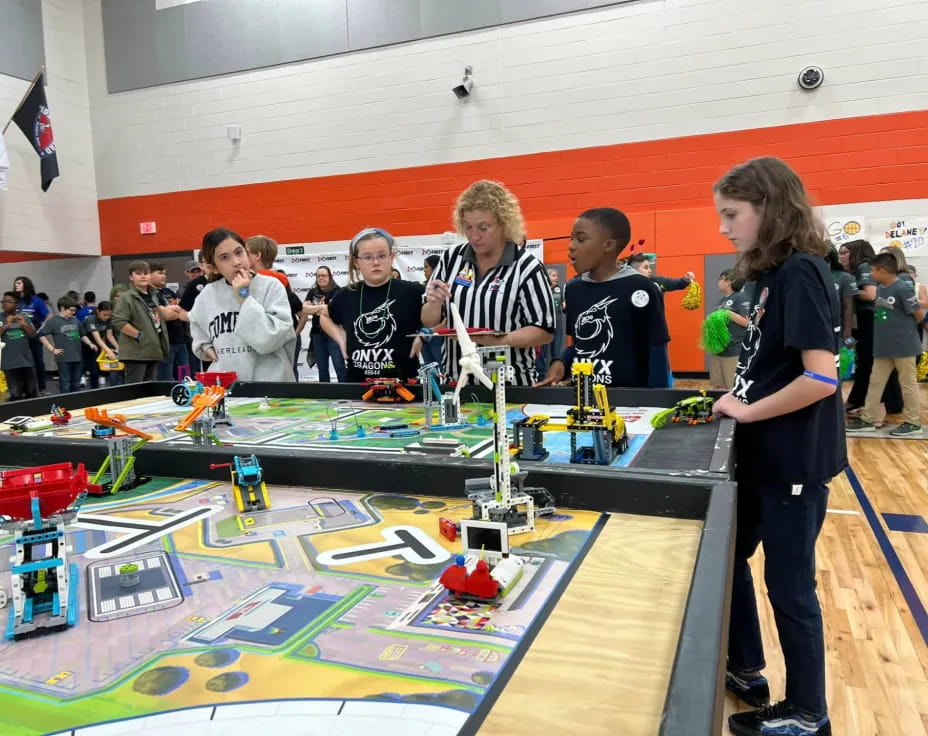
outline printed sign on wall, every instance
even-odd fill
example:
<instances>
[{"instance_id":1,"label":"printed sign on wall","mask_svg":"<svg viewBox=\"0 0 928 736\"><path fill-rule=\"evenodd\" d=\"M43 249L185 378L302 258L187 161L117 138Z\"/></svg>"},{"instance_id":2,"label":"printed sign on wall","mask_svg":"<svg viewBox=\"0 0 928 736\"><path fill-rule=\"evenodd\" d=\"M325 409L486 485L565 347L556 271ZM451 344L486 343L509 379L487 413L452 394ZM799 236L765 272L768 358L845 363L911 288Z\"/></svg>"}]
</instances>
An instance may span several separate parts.
<instances>
[{"instance_id":1,"label":"printed sign on wall","mask_svg":"<svg viewBox=\"0 0 928 736\"><path fill-rule=\"evenodd\" d=\"M871 225L871 243L876 251L890 245L900 247L908 253L912 251L911 255L923 255L925 250L928 250L928 217L911 217L913 218L887 219L872 220ZM913 251L924 251L917 254Z\"/></svg>"},{"instance_id":2,"label":"printed sign on wall","mask_svg":"<svg viewBox=\"0 0 928 736\"><path fill-rule=\"evenodd\" d=\"M826 235L837 248L843 243L858 239L867 239L866 220L861 217L833 217L825 220Z\"/></svg>"}]
</instances>

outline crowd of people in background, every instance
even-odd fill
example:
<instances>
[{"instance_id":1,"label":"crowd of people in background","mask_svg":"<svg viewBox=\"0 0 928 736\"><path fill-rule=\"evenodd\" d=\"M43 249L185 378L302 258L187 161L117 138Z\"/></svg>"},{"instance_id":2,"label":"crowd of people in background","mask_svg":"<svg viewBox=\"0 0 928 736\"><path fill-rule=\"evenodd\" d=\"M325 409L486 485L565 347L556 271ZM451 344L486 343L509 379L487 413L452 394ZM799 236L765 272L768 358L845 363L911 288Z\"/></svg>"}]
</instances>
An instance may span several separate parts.
<instances>
[{"instance_id":1,"label":"crowd of people in background","mask_svg":"<svg viewBox=\"0 0 928 736\"><path fill-rule=\"evenodd\" d=\"M614 386L672 387L663 294L687 288L696 278L692 270L677 278L657 273L654 254L625 253L631 235L626 216L616 209L600 208L581 213L570 236L569 261L579 275L562 285L558 268L542 265L525 247L525 227L516 197L498 182L480 181L461 194L454 208L454 224L467 242L425 259L423 284L405 280L395 264L395 239L382 228L363 229L349 244L349 283L337 283L329 266L318 266L313 287L297 296L284 272L273 267L279 247L272 238L259 234L246 239L224 228L205 234L198 258L185 265L186 282L176 291L168 286L166 265L156 260L129 263L126 283L114 283L107 300L98 302L95 292L67 292L52 305L27 276L17 277L3 297L2 364L11 400L49 394L48 364L57 371L58 392L147 380L179 381L210 365L246 376L273 374L276 380L300 380L301 361L324 382L384 377L413 378L421 362L436 363L450 380L457 372L456 342L428 336L429 328L451 324L447 304L453 300L468 325L488 330L477 342L510 346L517 384L544 386L567 380L574 357L594 360L596 380ZM914 323L915 310L928 307L928 288L917 281L900 248L883 249L888 258L874 271L871 265L881 259L866 241L852 241L828 252L827 260L842 309L842 338L856 349L856 375L848 402L849 430L872 428L879 420L874 384L882 384L879 398L887 413L905 412L914 421L913 374L894 363L899 351L920 355L923 325L918 321L918 339L886 348L880 337L895 326L897 312ZM727 338L706 351L712 388L732 388L754 298L753 283L729 268L718 275L719 310L727 315ZM887 309L885 299L911 307ZM873 320L879 303L883 320ZM271 361L267 352L283 352Z\"/></svg>"}]
</instances>

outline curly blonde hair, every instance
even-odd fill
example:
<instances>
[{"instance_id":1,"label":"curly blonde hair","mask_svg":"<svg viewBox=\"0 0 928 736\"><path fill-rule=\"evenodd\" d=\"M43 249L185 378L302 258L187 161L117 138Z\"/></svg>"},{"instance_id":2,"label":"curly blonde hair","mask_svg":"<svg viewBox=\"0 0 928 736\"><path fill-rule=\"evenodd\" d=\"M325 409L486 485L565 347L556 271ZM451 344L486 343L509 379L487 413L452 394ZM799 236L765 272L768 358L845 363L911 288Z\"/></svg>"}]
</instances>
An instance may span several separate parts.
<instances>
[{"instance_id":1,"label":"curly blonde hair","mask_svg":"<svg viewBox=\"0 0 928 736\"><path fill-rule=\"evenodd\" d=\"M518 200L515 195L499 182L487 180L480 180L471 185L459 195L453 209L453 224L458 233L463 235L463 215L468 212L483 210L493 213L504 231L506 241L519 245L525 237L525 225Z\"/></svg>"}]
</instances>

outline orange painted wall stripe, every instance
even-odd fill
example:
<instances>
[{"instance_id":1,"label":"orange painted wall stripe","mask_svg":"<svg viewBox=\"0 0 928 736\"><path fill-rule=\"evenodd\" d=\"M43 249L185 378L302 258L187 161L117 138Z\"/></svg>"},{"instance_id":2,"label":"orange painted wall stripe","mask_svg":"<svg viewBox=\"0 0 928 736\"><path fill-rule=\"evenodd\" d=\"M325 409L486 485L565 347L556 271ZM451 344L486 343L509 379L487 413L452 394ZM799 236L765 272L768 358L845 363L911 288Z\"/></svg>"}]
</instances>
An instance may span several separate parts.
<instances>
[{"instance_id":1,"label":"orange painted wall stripe","mask_svg":"<svg viewBox=\"0 0 928 736\"><path fill-rule=\"evenodd\" d=\"M576 214L591 207L612 205L630 213L634 240L645 238L646 249L661 255L661 272L673 274L676 257L683 257L679 271L702 269L702 255L728 252L729 244L716 233L717 223L711 208L711 184L734 164L763 154L784 157L802 176L816 205L928 197L928 110L836 120L420 167L101 200L99 209L103 255L114 255L197 249L204 231L221 224L248 236L262 231L283 242L347 240L360 228L377 224L398 236L441 232L450 228L450 211L457 194L479 177L505 182L520 198L531 237L557 238L567 234ZM668 317L674 342L672 353L674 370L702 371L704 364L692 330L693 313L682 315L668 296ZM567 240L556 240L546 250L546 261L566 261ZM148 236L139 235L139 222L156 220L159 233Z\"/></svg>"},{"instance_id":2,"label":"orange painted wall stripe","mask_svg":"<svg viewBox=\"0 0 928 736\"><path fill-rule=\"evenodd\" d=\"M451 207L457 194L476 178L487 177L503 181L519 195L527 221L573 218L581 209L609 204L630 211L656 211L705 207L710 201L711 184L733 164L758 155L776 155L785 158L799 171L819 204L928 197L928 111L843 119L812 123L429 166L101 200L99 206L103 255L177 250L197 247L203 232L221 223L243 233L272 232L282 243L347 239L361 227L375 223L399 235L444 231L449 228ZM152 220L158 223L157 235L140 236L138 222Z\"/></svg>"},{"instance_id":3,"label":"orange painted wall stripe","mask_svg":"<svg viewBox=\"0 0 928 736\"><path fill-rule=\"evenodd\" d=\"M54 260L66 258L79 257L70 255L25 251L0 251L0 263L6 263L25 262L45 260Z\"/></svg>"}]
</instances>

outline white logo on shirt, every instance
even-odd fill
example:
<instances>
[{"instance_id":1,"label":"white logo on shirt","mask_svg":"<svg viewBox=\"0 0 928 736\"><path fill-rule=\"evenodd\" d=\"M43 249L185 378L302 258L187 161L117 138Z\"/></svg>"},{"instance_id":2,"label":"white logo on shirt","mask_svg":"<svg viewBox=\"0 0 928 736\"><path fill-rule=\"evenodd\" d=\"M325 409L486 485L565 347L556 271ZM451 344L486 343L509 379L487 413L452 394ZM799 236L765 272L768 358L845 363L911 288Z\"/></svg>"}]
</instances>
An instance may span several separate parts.
<instances>
[{"instance_id":1,"label":"white logo on shirt","mask_svg":"<svg viewBox=\"0 0 928 736\"><path fill-rule=\"evenodd\" d=\"M394 335L397 327L394 317L389 308L396 300L389 300L370 312L360 314L354 324L355 333L360 344L365 347L380 347L388 343Z\"/></svg>"},{"instance_id":2,"label":"white logo on shirt","mask_svg":"<svg viewBox=\"0 0 928 736\"><path fill-rule=\"evenodd\" d=\"M744 403L749 403L747 393L754 381L745 379L745 375L749 370L761 344L762 334L760 323L764 315L766 302L769 296L769 287L764 287L757 303L753 308L742 342L742 349L736 369L735 384L733 388L733 395Z\"/></svg>"},{"instance_id":3,"label":"white logo on shirt","mask_svg":"<svg viewBox=\"0 0 928 736\"><path fill-rule=\"evenodd\" d=\"M615 298L605 297L577 316L574 327L575 351L577 358L592 359L604 354L608 349L614 334L610 316L608 312L608 306L617 300ZM587 347L586 344L596 340L604 331L605 335L598 343Z\"/></svg>"},{"instance_id":4,"label":"white logo on shirt","mask_svg":"<svg viewBox=\"0 0 928 736\"><path fill-rule=\"evenodd\" d=\"M631 301L634 306L641 308L647 305L650 300L649 294L644 290L636 290L631 297Z\"/></svg>"}]
</instances>

